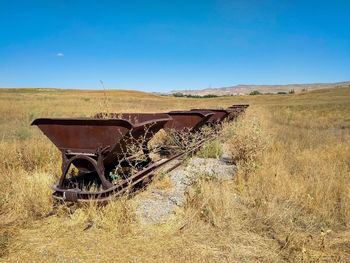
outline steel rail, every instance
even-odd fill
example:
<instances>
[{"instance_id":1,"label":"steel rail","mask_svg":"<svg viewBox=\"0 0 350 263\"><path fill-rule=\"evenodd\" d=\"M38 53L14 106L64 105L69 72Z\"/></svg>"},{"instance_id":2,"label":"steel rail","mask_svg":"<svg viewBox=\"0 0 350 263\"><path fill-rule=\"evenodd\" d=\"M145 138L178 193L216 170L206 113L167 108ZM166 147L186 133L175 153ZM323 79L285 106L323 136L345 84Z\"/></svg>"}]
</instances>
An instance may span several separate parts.
<instances>
[{"instance_id":1,"label":"steel rail","mask_svg":"<svg viewBox=\"0 0 350 263\"><path fill-rule=\"evenodd\" d=\"M64 190L58 187L58 183L51 188L55 191L53 195L54 199L65 202L91 202L89 201L104 202L109 201L123 194L128 191L132 191L133 187L144 180L153 176L155 172L166 165L175 160L181 160L180 162L176 163L168 168L165 172L169 172L179 166L185 159L180 159L187 155L192 154L200 149L201 146L209 140L203 139L191 149L184 151L173 156L169 158L161 160L152 164L128 178L117 184L108 189L100 191L94 192L86 191L82 191L78 189L68 189Z\"/></svg>"}]
</instances>

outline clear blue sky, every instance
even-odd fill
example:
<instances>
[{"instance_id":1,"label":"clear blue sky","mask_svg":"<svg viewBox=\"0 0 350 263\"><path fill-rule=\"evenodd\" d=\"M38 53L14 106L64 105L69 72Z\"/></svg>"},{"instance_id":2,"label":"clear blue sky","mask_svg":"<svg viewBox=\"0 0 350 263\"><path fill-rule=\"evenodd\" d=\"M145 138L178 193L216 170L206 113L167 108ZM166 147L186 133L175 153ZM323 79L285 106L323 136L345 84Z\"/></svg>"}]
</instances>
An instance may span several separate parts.
<instances>
[{"instance_id":1,"label":"clear blue sky","mask_svg":"<svg viewBox=\"0 0 350 263\"><path fill-rule=\"evenodd\" d=\"M273 84L327 82L350 80L350 1L307 1L292 0L256 1L250 0L188 1L102 1L56 0L34 1L0 0L0 87L48 87L71 88L100 88L99 80L103 80L107 88L138 89L148 91L165 91L177 89L192 89L227 86L237 84Z\"/></svg>"}]
</instances>

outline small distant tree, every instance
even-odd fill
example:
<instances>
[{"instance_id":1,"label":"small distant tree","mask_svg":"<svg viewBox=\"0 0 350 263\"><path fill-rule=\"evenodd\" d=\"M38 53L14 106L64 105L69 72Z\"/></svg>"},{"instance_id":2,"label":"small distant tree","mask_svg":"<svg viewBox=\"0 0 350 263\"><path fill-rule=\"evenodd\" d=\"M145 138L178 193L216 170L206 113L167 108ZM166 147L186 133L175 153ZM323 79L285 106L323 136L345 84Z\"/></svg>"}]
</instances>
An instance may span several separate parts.
<instances>
[{"instance_id":1,"label":"small distant tree","mask_svg":"<svg viewBox=\"0 0 350 263\"><path fill-rule=\"evenodd\" d=\"M255 90L251 92L250 91L249 95L261 95L261 92L257 91L259 90Z\"/></svg>"},{"instance_id":2,"label":"small distant tree","mask_svg":"<svg viewBox=\"0 0 350 263\"><path fill-rule=\"evenodd\" d=\"M289 94L295 94L295 90L293 89L292 88L289 92Z\"/></svg>"},{"instance_id":3,"label":"small distant tree","mask_svg":"<svg viewBox=\"0 0 350 263\"><path fill-rule=\"evenodd\" d=\"M172 95L175 97L184 97L184 94L179 92L175 93Z\"/></svg>"},{"instance_id":4,"label":"small distant tree","mask_svg":"<svg viewBox=\"0 0 350 263\"><path fill-rule=\"evenodd\" d=\"M217 95L213 94L207 94L202 97L204 98L214 98L219 97Z\"/></svg>"}]
</instances>

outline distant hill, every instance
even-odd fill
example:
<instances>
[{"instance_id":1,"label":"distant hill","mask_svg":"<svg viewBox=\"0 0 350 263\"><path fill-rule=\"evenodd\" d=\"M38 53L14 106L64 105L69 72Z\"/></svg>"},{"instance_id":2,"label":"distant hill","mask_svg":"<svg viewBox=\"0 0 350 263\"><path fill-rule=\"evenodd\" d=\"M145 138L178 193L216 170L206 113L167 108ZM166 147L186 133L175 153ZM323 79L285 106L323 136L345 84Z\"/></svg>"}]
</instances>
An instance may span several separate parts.
<instances>
[{"instance_id":1,"label":"distant hill","mask_svg":"<svg viewBox=\"0 0 350 263\"><path fill-rule=\"evenodd\" d=\"M323 83L301 84L274 85L239 85L227 87L217 88L210 88L198 90L175 90L170 93L181 93L189 95L201 95L201 96L210 94L217 95L241 95L248 94L253 91L258 91L262 93L269 93L288 92L293 89L295 92L299 92L303 90L312 90L321 89L332 88L340 86L350 86L350 81L344 81L346 82L328 83Z\"/></svg>"}]
</instances>

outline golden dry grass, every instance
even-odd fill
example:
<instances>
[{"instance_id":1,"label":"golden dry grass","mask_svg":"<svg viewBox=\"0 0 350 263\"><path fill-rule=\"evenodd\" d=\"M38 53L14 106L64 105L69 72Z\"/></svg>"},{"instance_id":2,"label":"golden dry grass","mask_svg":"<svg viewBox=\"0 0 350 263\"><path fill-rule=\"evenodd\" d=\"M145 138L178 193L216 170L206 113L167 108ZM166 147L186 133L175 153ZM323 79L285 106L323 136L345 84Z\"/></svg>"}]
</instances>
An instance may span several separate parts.
<instances>
[{"instance_id":1,"label":"golden dry grass","mask_svg":"<svg viewBox=\"0 0 350 263\"><path fill-rule=\"evenodd\" d=\"M350 257L350 175L350 87L290 95L277 95L226 97L210 99L194 99L163 97L139 92L119 91L107 91L107 104L101 91L49 90L0 90L0 261L12 262L210 262L350 262ZM189 192L186 208L178 210L175 216L165 224L153 227L140 225L135 215L135 200L123 198L112 202L105 207L87 206L59 207L53 212L50 186L59 174L60 154L40 132L29 124L35 117L50 116L89 116L103 110L121 112L142 111L146 112L207 107L227 106L235 103L248 103L252 105L245 116L236 123L225 128L225 139L240 169L234 181L220 183L216 181L199 180Z\"/></svg>"}]
</instances>

